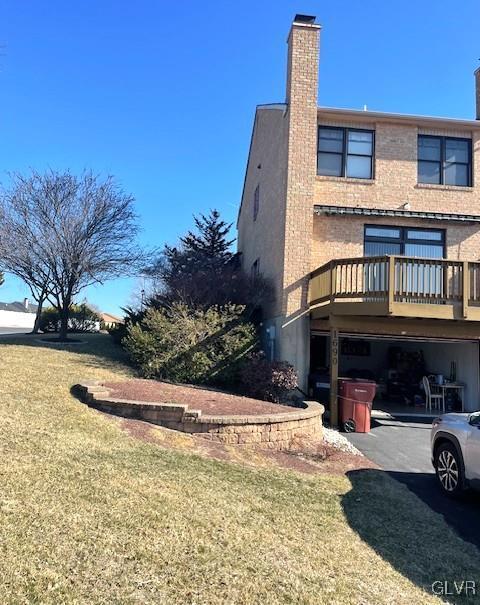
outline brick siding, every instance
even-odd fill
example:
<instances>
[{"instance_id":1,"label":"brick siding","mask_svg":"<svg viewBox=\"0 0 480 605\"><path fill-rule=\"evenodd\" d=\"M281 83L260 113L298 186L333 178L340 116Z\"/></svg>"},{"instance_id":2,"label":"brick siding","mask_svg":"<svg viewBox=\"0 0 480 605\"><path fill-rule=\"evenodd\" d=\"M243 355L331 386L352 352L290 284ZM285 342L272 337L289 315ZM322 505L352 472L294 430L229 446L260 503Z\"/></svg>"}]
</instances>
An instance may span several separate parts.
<instances>
[{"instance_id":1,"label":"brick siding","mask_svg":"<svg viewBox=\"0 0 480 605\"><path fill-rule=\"evenodd\" d=\"M480 214L480 123L425 118L379 115L374 113L319 109L317 104L319 44L319 25L293 23L288 41L287 105L273 109L257 108L251 148L238 222L239 248L243 255L243 267L248 271L255 260L260 257L261 273L272 279L276 287L277 303L266 315L276 320L278 344L277 356L294 362L303 377L308 366L308 332L307 295L309 272L331 259L363 255L363 236L365 223L445 228L448 259L475 260L480 259L480 228L478 224L397 218L315 216L313 208L317 204L386 209L402 209L407 203L412 211L429 211L447 213ZM369 180L317 176L317 129L319 124L372 129L375 133L374 179ZM417 179L417 134L428 134L472 138L473 187L455 187L418 184ZM253 197L260 183L260 208L257 220L253 222ZM476 73L477 118L480 118L480 69Z\"/></svg>"}]
</instances>

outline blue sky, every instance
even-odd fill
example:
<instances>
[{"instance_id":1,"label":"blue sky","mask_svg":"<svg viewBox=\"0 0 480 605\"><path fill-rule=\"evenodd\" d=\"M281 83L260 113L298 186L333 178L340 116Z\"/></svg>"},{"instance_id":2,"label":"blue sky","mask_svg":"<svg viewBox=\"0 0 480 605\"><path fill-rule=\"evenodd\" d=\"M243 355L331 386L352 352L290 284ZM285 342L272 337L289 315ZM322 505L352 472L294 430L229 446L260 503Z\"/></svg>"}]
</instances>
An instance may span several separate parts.
<instances>
[{"instance_id":1,"label":"blue sky","mask_svg":"<svg viewBox=\"0 0 480 605\"><path fill-rule=\"evenodd\" d=\"M46 168L81 170L85 168L115 175L127 191L133 193L143 229L142 241L151 247L173 242L192 225L192 214L218 207L226 219L234 222L239 202L255 104L284 101L286 38L294 13L314 14L322 25L319 100L322 105L389 111L470 118L474 117L473 71L480 63L480 2L471 0L455 3L438 0L391 2L363 0L282 1L196 2L85 0L76 3L57 0L0 0L0 44L4 46L0 60L0 180L5 181L7 171ZM121 279L86 291L87 300L112 313L131 301L132 292L140 289L136 280ZM0 300L18 300L27 295L27 288L9 276L0 290Z\"/></svg>"}]
</instances>

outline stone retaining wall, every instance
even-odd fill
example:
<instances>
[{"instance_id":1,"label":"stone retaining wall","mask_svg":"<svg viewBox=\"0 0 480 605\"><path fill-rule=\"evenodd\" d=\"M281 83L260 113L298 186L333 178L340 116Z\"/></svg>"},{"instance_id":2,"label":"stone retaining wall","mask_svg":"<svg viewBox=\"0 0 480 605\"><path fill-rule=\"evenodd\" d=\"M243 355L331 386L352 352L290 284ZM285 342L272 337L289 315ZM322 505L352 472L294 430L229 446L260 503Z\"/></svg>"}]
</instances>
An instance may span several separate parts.
<instances>
[{"instance_id":1,"label":"stone retaining wall","mask_svg":"<svg viewBox=\"0 0 480 605\"><path fill-rule=\"evenodd\" d=\"M111 392L99 382L86 381L76 387L85 403L105 412L146 421L171 429L197 434L205 439L226 444L253 445L276 449L288 449L294 436L309 436L322 437L322 416L325 408L320 404L312 401L303 402L304 408L291 407L291 411L265 415L205 415L199 410L190 409L187 405L124 400L109 396Z\"/></svg>"}]
</instances>

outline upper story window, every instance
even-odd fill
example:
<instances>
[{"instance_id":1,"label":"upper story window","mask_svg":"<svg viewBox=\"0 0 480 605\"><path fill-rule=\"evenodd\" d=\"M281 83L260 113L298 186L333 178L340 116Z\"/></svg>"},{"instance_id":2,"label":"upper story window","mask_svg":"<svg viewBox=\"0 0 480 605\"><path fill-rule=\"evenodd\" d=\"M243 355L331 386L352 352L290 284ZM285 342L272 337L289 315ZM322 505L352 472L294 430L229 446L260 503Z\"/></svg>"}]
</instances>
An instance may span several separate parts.
<instances>
[{"instance_id":1,"label":"upper story window","mask_svg":"<svg viewBox=\"0 0 480 605\"><path fill-rule=\"evenodd\" d=\"M373 178L373 166L374 132L367 130L320 126L318 130L318 147L317 170L318 175L367 179Z\"/></svg>"},{"instance_id":2,"label":"upper story window","mask_svg":"<svg viewBox=\"0 0 480 605\"><path fill-rule=\"evenodd\" d=\"M472 147L470 139L456 138L426 135L418 135L418 183L463 186L467 187L472 185Z\"/></svg>"},{"instance_id":3,"label":"upper story window","mask_svg":"<svg viewBox=\"0 0 480 605\"><path fill-rule=\"evenodd\" d=\"M259 210L260 199L259 198L259 186L258 184L254 192L253 216L253 220L256 221Z\"/></svg>"},{"instance_id":4,"label":"upper story window","mask_svg":"<svg viewBox=\"0 0 480 605\"><path fill-rule=\"evenodd\" d=\"M445 258L445 231L432 229L374 225L366 225L364 237L364 255L366 256L402 255L402 256L422 258Z\"/></svg>"}]
</instances>

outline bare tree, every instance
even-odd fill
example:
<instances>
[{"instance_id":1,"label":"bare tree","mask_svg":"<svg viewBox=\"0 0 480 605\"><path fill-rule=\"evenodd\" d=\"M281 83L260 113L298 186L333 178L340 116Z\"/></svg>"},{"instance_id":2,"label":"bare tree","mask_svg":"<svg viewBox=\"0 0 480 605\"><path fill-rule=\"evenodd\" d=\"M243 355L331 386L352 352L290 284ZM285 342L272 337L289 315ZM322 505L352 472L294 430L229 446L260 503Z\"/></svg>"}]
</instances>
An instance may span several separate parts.
<instances>
[{"instance_id":1,"label":"bare tree","mask_svg":"<svg viewBox=\"0 0 480 605\"><path fill-rule=\"evenodd\" d=\"M98 284L115 277L135 274L145 262L144 256L135 242L139 229L133 206L133 197L122 190L112 177L102 178L90 172L85 172L78 176L65 172L50 171L44 174L33 171L29 176L13 175L11 188L3 194L2 212L3 216L22 217L22 228L17 234L23 238L22 245L35 260L35 271L46 280L46 296L60 313L60 329L59 338L64 341L67 337L69 310L77 295L89 285ZM5 265L5 269L19 274L19 263L13 264L7 269L5 260L6 252L0 243L0 266ZM30 273L21 278L32 288L36 286ZM0 224L0 242L3 237L3 228Z\"/></svg>"}]
</instances>

